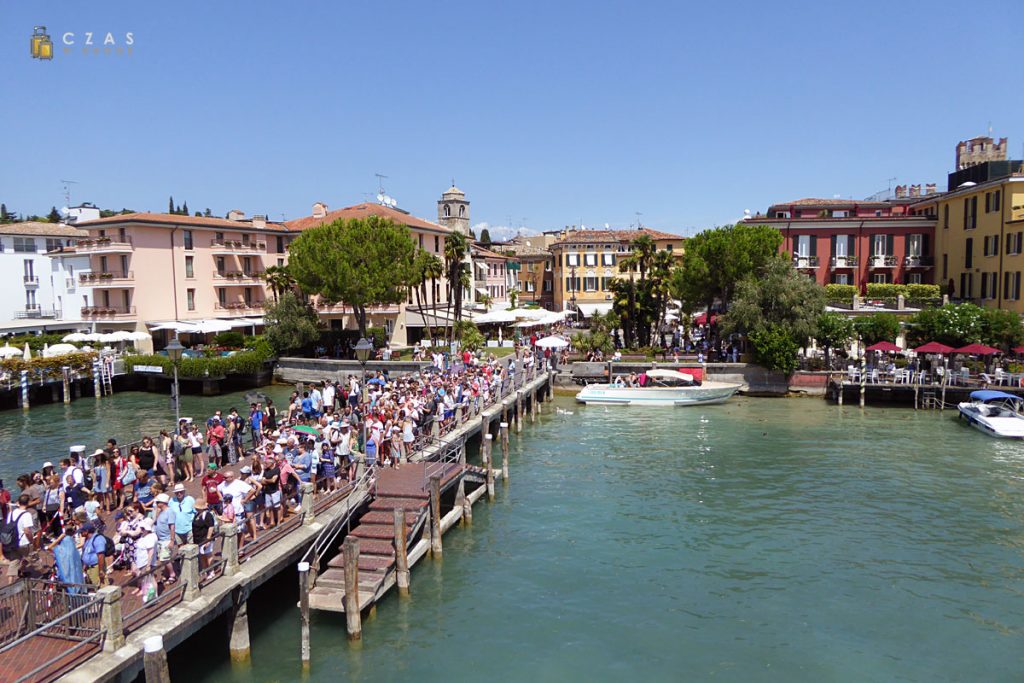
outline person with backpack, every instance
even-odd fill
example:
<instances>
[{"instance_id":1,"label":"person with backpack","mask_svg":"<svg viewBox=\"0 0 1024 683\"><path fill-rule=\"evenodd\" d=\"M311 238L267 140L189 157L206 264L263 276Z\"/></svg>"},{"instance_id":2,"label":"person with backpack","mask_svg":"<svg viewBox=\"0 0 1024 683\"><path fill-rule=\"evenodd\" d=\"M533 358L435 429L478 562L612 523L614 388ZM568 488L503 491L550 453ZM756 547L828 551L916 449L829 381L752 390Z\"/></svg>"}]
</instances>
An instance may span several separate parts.
<instances>
[{"instance_id":1,"label":"person with backpack","mask_svg":"<svg viewBox=\"0 0 1024 683\"><path fill-rule=\"evenodd\" d=\"M35 516L29 506L30 498L27 494L22 494L18 497L16 506L9 506L0 529L0 552L7 563L6 576L8 585L17 581L22 561L28 557L32 550L36 533L35 524Z\"/></svg>"},{"instance_id":2,"label":"person with backpack","mask_svg":"<svg viewBox=\"0 0 1024 683\"><path fill-rule=\"evenodd\" d=\"M98 532L94 524L88 521L80 527L79 532L83 539L81 550L83 565L87 581L91 584L97 586L106 585L108 572L107 567L107 558L113 554L113 543L105 536Z\"/></svg>"}]
</instances>

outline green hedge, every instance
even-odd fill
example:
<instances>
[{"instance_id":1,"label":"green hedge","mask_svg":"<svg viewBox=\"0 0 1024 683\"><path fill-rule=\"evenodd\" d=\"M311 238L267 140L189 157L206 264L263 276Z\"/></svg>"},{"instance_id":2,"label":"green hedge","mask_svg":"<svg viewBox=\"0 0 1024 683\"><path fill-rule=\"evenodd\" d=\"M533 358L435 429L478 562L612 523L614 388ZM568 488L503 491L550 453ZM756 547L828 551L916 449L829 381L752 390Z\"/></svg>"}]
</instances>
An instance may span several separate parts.
<instances>
[{"instance_id":1,"label":"green hedge","mask_svg":"<svg viewBox=\"0 0 1024 683\"><path fill-rule=\"evenodd\" d=\"M940 285L934 284L908 284L906 287L908 297L916 299L937 299L942 297L941 289Z\"/></svg>"},{"instance_id":2,"label":"green hedge","mask_svg":"<svg viewBox=\"0 0 1024 683\"><path fill-rule=\"evenodd\" d=\"M826 298L830 300L845 300L850 301L858 292L856 285L840 284L826 284Z\"/></svg>"},{"instance_id":3,"label":"green hedge","mask_svg":"<svg viewBox=\"0 0 1024 683\"><path fill-rule=\"evenodd\" d=\"M233 374L254 374L260 371L270 356L260 349L236 353L232 356L220 357L182 358L179 365L179 376L195 378L204 376L217 377ZM131 373L136 365L160 366L166 375L173 373L173 365L169 358L163 355L131 355L125 358L126 369Z\"/></svg>"},{"instance_id":4,"label":"green hedge","mask_svg":"<svg viewBox=\"0 0 1024 683\"><path fill-rule=\"evenodd\" d=\"M939 285L927 284L892 284L871 283L867 285L867 298L889 298L894 299L901 295L907 298L924 299L941 298L941 290Z\"/></svg>"}]
</instances>

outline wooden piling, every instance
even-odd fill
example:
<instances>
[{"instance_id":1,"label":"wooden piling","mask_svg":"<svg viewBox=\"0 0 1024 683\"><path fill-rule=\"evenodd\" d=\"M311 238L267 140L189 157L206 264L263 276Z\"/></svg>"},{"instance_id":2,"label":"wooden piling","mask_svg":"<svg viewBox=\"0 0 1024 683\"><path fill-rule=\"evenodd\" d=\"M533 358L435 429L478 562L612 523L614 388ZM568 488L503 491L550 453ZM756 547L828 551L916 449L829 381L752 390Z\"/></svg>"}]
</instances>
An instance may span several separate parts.
<instances>
[{"instance_id":1,"label":"wooden piling","mask_svg":"<svg viewBox=\"0 0 1024 683\"><path fill-rule=\"evenodd\" d=\"M344 608L345 606L347 632L349 640L361 640L361 621L358 568L359 548L358 538L350 535L346 537L343 546L344 577L345 589Z\"/></svg>"},{"instance_id":2,"label":"wooden piling","mask_svg":"<svg viewBox=\"0 0 1024 683\"><path fill-rule=\"evenodd\" d=\"M62 366L62 376L63 402L66 404L71 403L72 398L71 393L71 382L70 375L71 371L69 366Z\"/></svg>"},{"instance_id":3,"label":"wooden piling","mask_svg":"<svg viewBox=\"0 0 1024 683\"><path fill-rule=\"evenodd\" d=\"M531 424L536 423L537 411L537 401L536 390L530 392L529 402L530 406L530 420Z\"/></svg>"},{"instance_id":4,"label":"wooden piling","mask_svg":"<svg viewBox=\"0 0 1024 683\"><path fill-rule=\"evenodd\" d=\"M492 466L492 451L493 435L489 433L484 436L483 451L483 465L485 469L486 488L489 501L494 499L494 476Z\"/></svg>"},{"instance_id":5,"label":"wooden piling","mask_svg":"<svg viewBox=\"0 0 1024 683\"><path fill-rule=\"evenodd\" d=\"M441 479L439 475L430 477L429 484L431 527L431 533L430 546L431 554L437 556L441 555L443 551L442 542L441 517L440 506L440 495Z\"/></svg>"},{"instance_id":6,"label":"wooden piling","mask_svg":"<svg viewBox=\"0 0 1024 683\"><path fill-rule=\"evenodd\" d=\"M245 662L251 659L251 646L247 610L247 596L240 588L236 588L233 596L232 619L229 643L229 652L231 660L237 662Z\"/></svg>"},{"instance_id":7,"label":"wooden piling","mask_svg":"<svg viewBox=\"0 0 1024 683\"><path fill-rule=\"evenodd\" d=\"M300 562L298 566L300 601L299 601L301 620L301 665L304 670L308 670L310 666L310 625L309 588L310 562Z\"/></svg>"},{"instance_id":8,"label":"wooden piling","mask_svg":"<svg viewBox=\"0 0 1024 683\"><path fill-rule=\"evenodd\" d=\"M860 347L860 387L859 404L862 409L865 405L866 387L866 361L864 349ZM859 344L863 347L863 342L859 340Z\"/></svg>"},{"instance_id":9,"label":"wooden piling","mask_svg":"<svg viewBox=\"0 0 1024 683\"><path fill-rule=\"evenodd\" d=\"M508 481L509 471L509 425L506 423L500 423L501 433L502 457L502 475L504 483Z\"/></svg>"},{"instance_id":10,"label":"wooden piling","mask_svg":"<svg viewBox=\"0 0 1024 683\"><path fill-rule=\"evenodd\" d=\"M407 533L404 508L395 508L393 512L394 534L394 541L396 556L397 584L400 595L410 595L410 576L407 549Z\"/></svg>"},{"instance_id":11,"label":"wooden piling","mask_svg":"<svg viewBox=\"0 0 1024 683\"><path fill-rule=\"evenodd\" d=\"M171 683L165 649L162 636L158 635L145 639L144 644L144 667L146 683Z\"/></svg>"},{"instance_id":12,"label":"wooden piling","mask_svg":"<svg viewBox=\"0 0 1024 683\"><path fill-rule=\"evenodd\" d=\"M516 431L518 433L522 431L523 423L523 394L522 390L517 390L516 395L515 411Z\"/></svg>"}]
</instances>

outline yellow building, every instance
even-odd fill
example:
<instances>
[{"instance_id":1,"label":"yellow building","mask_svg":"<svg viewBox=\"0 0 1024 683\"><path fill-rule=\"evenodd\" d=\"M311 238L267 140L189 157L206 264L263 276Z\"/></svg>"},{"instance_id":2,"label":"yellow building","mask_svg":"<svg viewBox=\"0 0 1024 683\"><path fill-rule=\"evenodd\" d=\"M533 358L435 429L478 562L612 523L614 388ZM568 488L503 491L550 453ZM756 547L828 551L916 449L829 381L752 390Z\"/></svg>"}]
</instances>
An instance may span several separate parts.
<instances>
[{"instance_id":1,"label":"yellow building","mask_svg":"<svg viewBox=\"0 0 1024 683\"><path fill-rule=\"evenodd\" d=\"M1000 160L983 162L950 174L949 192L912 206L913 211L932 213L938 219L935 230L937 282L951 299L971 302L984 306L1024 313L1024 295L1022 291L1022 274L1024 270L1024 175L1019 161Z\"/></svg>"},{"instance_id":2,"label":"yellow building","mask_svg":"<svg viewBox=\"0 0 1024 683\"><path fill-rule=\"evenodd\" d=\"M611 310L613 296L610 285L611 280L618 277L634 277L629 273L620 273L618 262L632 253L630 243L641 234L647 234L655 243L658 249L672 252L676 259L682 259L685 239L681 236L645 228L637 230L568 230L550 246L554 264L554 310L576 308L586 316Z\"/></svg>"}]
</instances>

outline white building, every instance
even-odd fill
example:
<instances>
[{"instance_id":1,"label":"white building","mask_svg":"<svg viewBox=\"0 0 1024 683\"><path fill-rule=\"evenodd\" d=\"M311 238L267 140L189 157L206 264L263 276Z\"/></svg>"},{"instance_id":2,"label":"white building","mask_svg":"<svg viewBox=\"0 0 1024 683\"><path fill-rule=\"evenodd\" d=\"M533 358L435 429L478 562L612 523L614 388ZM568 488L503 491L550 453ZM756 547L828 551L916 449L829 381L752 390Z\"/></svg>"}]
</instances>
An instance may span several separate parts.
<instances>
[{"instance_id":1,"label":"white building","mask_svg":"<svg viewBox=\"0 0 1024 683\"><path fill-rule=\"evenodd\" d=\"M77 240L88 236L87 232L67 225L37 222L22 222L0 225L0 290L5 294L0 301L0 334L48 330L78 329L81 325L81 307L91 299L91 288L83 288L78 280L81 272L89 270L89 257L75 254L74 247Z\"/></svg>"},{"instance_id":2,"label":"white building","mask_svg":"<svg viewBox=\"0 0 1024 683\"><path fill-rule=\"evenodd\" d=\"M99 208L89 203L84 203L78 206L65 208L61 212L64 217L64 222L71 225L88 221L99 219L101 216Z\"/></svg>"}]
</instances>

